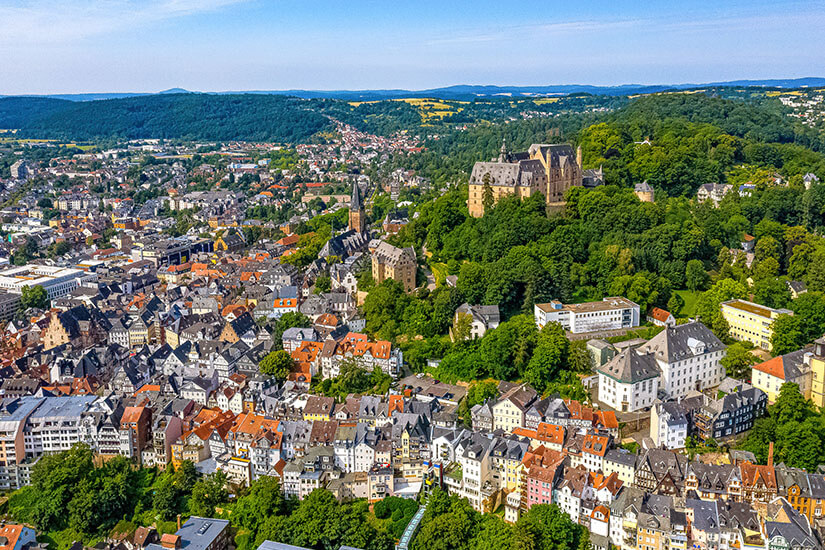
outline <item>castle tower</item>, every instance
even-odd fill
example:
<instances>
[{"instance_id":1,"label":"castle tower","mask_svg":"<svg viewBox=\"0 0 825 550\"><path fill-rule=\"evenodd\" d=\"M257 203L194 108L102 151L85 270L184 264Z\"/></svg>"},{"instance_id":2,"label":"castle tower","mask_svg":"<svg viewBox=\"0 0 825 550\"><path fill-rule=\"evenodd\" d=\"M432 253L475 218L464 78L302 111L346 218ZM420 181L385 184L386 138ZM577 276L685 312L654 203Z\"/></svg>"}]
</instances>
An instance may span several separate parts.
<instances>
[{"instance_id":1,"label":"castle tower","mask_svg":"<svg viewBox=\"0 0 825 550\"><path fill-rule=\"evenodd\" d=\"M349 229L353 230L359 233L363 233L365 231L366 223L365 211L361 201L359 188L357 182L353 186L353 190L349 208L349 221L348 225Z\"/></svg>"}]
</instances>

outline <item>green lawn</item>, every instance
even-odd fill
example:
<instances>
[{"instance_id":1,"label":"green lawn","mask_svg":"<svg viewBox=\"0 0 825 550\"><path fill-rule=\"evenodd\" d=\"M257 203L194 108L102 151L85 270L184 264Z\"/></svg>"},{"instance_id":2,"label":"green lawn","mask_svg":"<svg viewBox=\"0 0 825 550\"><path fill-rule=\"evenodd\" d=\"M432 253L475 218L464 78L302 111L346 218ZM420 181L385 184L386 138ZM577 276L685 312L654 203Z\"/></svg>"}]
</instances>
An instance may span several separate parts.
<instances>
[{"instance_id":1,"label":"green lawn","mask_svg":"<svg viewBox=\"0 0 825 550\"><path fill-rule=\"evenodd\" d=\"M698 299L701 292L697 291L681 290L676 291L676 293L684 300L685 304L679 316L682 317L691 317L695 316Z\"/></svg>"}]
</instances>

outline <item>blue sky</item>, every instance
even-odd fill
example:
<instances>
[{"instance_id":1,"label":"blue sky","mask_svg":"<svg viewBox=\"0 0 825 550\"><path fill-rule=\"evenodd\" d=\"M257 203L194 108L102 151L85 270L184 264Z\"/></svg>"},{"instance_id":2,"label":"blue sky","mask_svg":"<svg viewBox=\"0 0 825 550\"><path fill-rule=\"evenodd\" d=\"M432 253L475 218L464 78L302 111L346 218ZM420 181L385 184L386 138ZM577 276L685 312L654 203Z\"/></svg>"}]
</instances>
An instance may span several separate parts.
<instances>
[{"instance_id":1,"label":"blue sky","mask_svg":"<svg viewBox=\"0 0 825 550\"><path fill-rule=\"evenodd\" d=\"M605 85L628 83L680 83L738 79L825 76L825 2L778 0L735 0L559 1L305 0L0 0L0 94L153 91L176 87L205 91L285 89L360 89L393 88L420 89L456 84L530 85L576 83Z\"/></svg>"}]
</instances>

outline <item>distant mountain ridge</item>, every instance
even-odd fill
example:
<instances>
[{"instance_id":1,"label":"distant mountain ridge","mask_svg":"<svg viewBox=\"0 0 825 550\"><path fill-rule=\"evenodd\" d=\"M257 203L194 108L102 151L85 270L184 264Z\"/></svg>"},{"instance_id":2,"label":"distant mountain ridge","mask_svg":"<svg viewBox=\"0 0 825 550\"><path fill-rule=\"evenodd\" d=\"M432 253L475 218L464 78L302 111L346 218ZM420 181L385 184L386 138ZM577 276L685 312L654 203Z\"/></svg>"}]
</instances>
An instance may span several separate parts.
<instances>
[{"instance_id":1,"label":"distant mountain ridge","mask_svg":"<svg viewBox=\"0 0 825 550\"><path fill-rule=\"evenodd\" d=\"M247 90L212 92L194 92L179 88L173 88L156 93L142 92L131 93L127 92L68 94L27 95L22 97L43 97L76 101L85 101L115 99L153 95L189 93L206 93L212 95L245 94L294 96L305 99L338 99L350 101L374 101L390 99L425 97L444 99L471 99L475 97L492 97L501 96L524 97L547 95L563 95L575 93L587 93L597 95L629 95L655 93L670 90L682 90L721 86L784 88L825 87L825 77L804 77L803 78L738 80L703 83L666 84L659 85L627 84L612 86L601 86L581 84L521 86L471 85L457 85L421 90L391 89L357 90L310 90L298 89L276 90Z\"/></svg>"}]
</instances>

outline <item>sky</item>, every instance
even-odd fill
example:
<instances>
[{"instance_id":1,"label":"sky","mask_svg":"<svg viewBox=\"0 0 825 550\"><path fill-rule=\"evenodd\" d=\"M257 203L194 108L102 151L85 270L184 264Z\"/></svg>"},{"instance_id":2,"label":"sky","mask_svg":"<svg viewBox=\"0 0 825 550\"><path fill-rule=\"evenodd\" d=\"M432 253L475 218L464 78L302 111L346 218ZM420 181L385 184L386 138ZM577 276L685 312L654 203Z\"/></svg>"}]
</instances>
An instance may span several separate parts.
<instances>
[{"instance_id":1,"label":"sky","mask_svg":"<svg viewBox=\"0 0 825 550\"><path fill-rule=\"evenodd\" d=\"M603 0L541 1L497 0L125 0L0 0L0 95L109 92L151 92L176 87L197 91L313 89L317 90L370 89L422 89L459 84L528 85L571 84L615 85L628 83L651 84L697 83L728 80L825 76L825 2L790 0Z\"/></svg>"}]
</instances>

